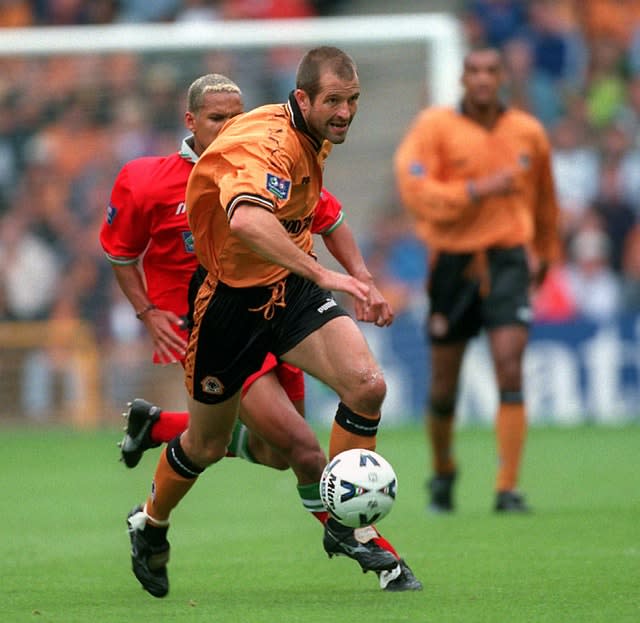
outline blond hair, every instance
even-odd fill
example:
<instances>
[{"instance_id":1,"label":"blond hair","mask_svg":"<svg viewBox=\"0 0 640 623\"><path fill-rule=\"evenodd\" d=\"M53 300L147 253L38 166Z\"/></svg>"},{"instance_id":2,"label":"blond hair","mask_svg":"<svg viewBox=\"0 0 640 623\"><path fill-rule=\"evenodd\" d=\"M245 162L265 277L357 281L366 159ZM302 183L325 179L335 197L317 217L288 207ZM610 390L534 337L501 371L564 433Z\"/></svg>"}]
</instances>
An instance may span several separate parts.
<instances>
[{"instance_id":1,"label":"blond hair","mask_svg":"<svg viewBox=\"0 0 640 623\"><path fill-rule=\"evenodd\" d=\"M187 93L187 107L190 112L196 112L204 105L204 98L207 93L235 93L241 96L242 92L236 83L222 74L213 73L204 75L196 79L190 86Z\"/></svg>"}]
</instances>

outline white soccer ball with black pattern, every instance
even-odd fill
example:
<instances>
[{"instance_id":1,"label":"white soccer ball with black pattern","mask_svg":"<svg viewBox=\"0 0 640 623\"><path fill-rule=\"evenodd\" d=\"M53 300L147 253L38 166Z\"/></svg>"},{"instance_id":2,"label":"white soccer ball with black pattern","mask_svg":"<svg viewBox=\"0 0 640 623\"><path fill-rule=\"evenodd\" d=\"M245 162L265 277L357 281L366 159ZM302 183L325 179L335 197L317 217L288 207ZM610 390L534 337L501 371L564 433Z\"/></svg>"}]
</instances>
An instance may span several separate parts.
<instances>
[{"instance_id":1,"label":"white soccer ball with black pattern","mask_svg":"<svg viewBox=\"0 0 640 623\"><path fill-rule=\"evenodd\" d=\"M396 498L397 486L397 477L391 464L378 453L363 449L351 449L336 455L324 469L320 482L320 493L322 502L329 514L344 525L355 528L377 523L389 514Z\"/></svg>"}]
</instances>

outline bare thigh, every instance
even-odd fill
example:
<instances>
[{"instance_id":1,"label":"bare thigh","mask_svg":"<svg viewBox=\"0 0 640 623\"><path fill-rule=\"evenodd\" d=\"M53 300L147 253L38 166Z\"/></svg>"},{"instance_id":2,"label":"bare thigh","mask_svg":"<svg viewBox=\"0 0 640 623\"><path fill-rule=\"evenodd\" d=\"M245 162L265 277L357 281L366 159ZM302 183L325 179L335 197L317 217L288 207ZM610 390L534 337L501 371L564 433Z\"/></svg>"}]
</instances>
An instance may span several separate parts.
<instances>
[{"instance_id":1,"label":"bare thigh","mask_svg":"<svg viewBox=\"0 0 640 623\"><path fill-rule=\"evenodd\" d=\"M371 414L379 412L386 390L384 377L363 335L353 320L347 316L342 316L333 319L309 335L291 350L281 356L283 360L302 369L332 388L344 403L357 412Z\"/></svg>"},{"instance_id":2,"label":"bare thigh","mask_svg":"<svg viewBox=\"0 0 640 623\"><path fill-rule=\"evenodd\" d=\"M467 342L457 342L450 344L431 344L431 387L430 394L432 403L440 405L444 408L453 408L456 397L461 367Z\"/></svg>"},{"instance_id":3,"label":"bare thigh","mask_svg":"<svg viewBox=\"0 0 640 623\"><path fill-rule=\"evenodd\" d=\"M519 391L522 387L522 373L523 359L529 333L528 328L521 325L509 325L493 329L488 332L490 345L495 368L498 386L500 390L513 391Z\"/></svg>"}]
</instances>

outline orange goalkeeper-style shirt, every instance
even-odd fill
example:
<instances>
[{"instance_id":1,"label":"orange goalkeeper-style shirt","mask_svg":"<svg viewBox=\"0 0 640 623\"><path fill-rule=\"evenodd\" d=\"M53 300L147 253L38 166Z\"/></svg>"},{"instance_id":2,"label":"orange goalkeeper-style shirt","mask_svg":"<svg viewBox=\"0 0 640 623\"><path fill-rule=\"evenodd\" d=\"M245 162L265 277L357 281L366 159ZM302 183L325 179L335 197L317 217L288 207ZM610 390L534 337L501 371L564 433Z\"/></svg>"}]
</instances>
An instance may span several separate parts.
<instances>
[{"instance_id":1,"label":"orange goalkeeper-style shirt","mask_svg":"<svg viewBox=\"0 0 640 623\"><path fill-rule=\"evenodd\" d=\"M194 239L196 255L215 283L219 281L233 287L248 287L271 285L285 277L289 271L254 252L230 231L229 223L238 204L246 202L273 212L285 228L294 243L305 252L312 253L311 224L322 186L323 163L330 150L330 144L321 143L310 134L295 100L292 96L286 104L266 105L229 120L218 136L201 156L190 175L186 195L187 216Z\"/></svg>"},{"instance_id":2,"label":"orange goalkeeper-style shirt","mask_svg":"<svg viewBox=\"0 0 640 623\"><path fill-rule=\"evenodd\" d=\"M434 251L461 253L482 251L491 247L510 247L522 244L533 249L541 260L552 261L558 254L558 221L559 213L551 170L549 143L542 125L530 115L515 109L504 109L493 129L488 130L454 108L432 108L422 111L414 121L396 151L394 162L397 184L402 202L415 219L418 236ZM474 200L469 191L468 182L477 178L497 173L508 167L516 169L516 191L508 195Z\"/></svg>"}]
</instances>

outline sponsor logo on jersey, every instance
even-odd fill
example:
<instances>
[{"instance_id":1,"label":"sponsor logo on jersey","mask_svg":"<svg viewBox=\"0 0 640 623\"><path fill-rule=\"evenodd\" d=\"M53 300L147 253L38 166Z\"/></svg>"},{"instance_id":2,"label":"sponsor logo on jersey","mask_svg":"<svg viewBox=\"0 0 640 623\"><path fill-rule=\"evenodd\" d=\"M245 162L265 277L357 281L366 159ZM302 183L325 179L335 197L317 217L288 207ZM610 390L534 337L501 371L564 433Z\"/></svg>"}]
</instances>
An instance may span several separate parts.
<instances>
[{"instance_id":1,"label":"sponsor logo on jersey","mask_svg":"<svg viewBox=\"0 0 640 623\"><path fill-rule=\"evenodd\" d=\"M202 391L205 393L215 395L222 395L224 392L224 386L221 381L217 378L213 376L206 376L201 382Z\"/></svg>"},{"instance_id":2,"label":"sponsor logo on jersey","mask_svg":"<svg viewBox=\"0 0 640 623\"><path fill-rule=\"evenodd\" d=\"M289 195L291 185L291 181L286 179L281 178L268 172L266 180L266 189L271 193L280 199L286 199Z\"/></svg>"},{"instance_id":3,"label":"sponsor logo on jersey","mask_svg":"<svg viewBox=\"0 0 640 623\"><path fill-rule=\"evenodd\" d=\"M337 302L332 298L328 298L325 303L318 308L317 307L317 311L321 314L330 309L333 307L337 306Z\"/></svg>"},{"instance_id":4,"label":"sponsor logo on jersey","mask_svg":"<svg viewBox=\"0 0 640 623\"><path fill-rule=\"evenodd\" d=\"M117 208L115 208L112 204L108 204L106 211L106 221L108 225L112 225L113 222L117 213Z\"/></svg>"},{"instance_id":5,"label":"sponsor logo on jersey","mask_svg":"<svg viewBox=\"0 0 640 623\"><path fill-rule=\"evenodd\" d=\"M183 241L185 252L190 254L194 253L194 242L193 235L191 231L185 231L181 233Z\"/></svg>"},{"instance_id":6,"label":"sponsor logo on jersey","mask_svg":"<svg viewBox=\"0 0 640 623\"><path fill-rule=\"evenodd\" d=\"M289 234L295 235L300 233L300 232L309 228L313 219L313 215L310 215L303 219L298 219L282 220L281 222L283 226Z\"/></svg>"}]
</instances>

